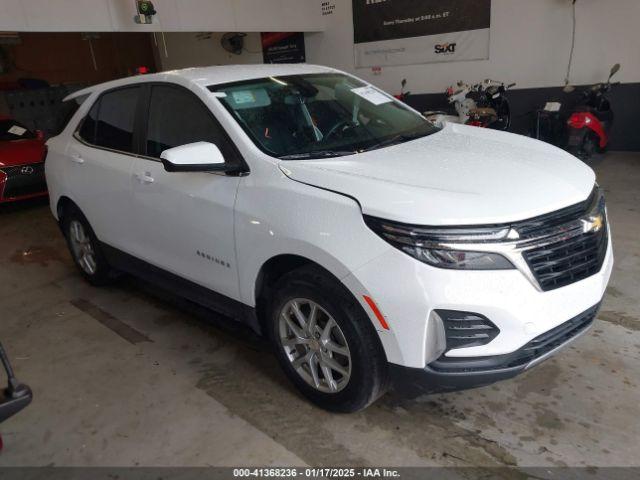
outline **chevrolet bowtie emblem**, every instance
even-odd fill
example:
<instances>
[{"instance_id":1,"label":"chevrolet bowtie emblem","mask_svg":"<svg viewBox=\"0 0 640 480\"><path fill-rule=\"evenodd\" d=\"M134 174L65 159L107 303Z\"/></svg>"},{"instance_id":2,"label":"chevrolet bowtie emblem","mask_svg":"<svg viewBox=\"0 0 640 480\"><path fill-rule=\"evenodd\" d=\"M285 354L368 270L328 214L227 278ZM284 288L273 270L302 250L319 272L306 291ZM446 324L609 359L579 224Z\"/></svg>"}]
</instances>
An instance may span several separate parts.
<instances>
[{"instance_id":1,"label":"chevrolet bowtie emblem","mask_svg":"<svg viewBox=\"0 0 640 480\"><path fill-rule=\"evenodd\" d=\"M599 231L603 228L604 224L604 220L602 214L597 214L599 215L591 216L582 220L583 226L583 232L586 233L590 232L594 232L594 233Z\"/></svg>"},{"instance_id":2,"label":"chevrolet bowtie emblem","mask_svg":"<svg viewBox=\"0 0 640 480\"><path fill-rule=\"evenodd\" d=\"M507 235L507 239L512 240L518 240L520 237L519 232L513 228L510 228L510 229Z\"/></svg>"}]
</instances>

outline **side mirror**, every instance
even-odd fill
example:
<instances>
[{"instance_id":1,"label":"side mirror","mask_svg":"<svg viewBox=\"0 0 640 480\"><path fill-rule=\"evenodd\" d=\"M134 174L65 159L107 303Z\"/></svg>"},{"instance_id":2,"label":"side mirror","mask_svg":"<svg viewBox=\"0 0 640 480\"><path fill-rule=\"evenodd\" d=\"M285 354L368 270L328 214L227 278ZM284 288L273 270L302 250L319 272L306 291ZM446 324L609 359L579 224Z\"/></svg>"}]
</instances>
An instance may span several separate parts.
<instances>
[{"instance_id":1,"label":"side mirror","mask_svg":"<svg viewBox=\"0 0 640 480\"><path fill-rule=\"evenodd\" d=\"M619 63L617 63L611 68L610 72L609 79L611 78L620 70L621 66Z\"/></svg>"},{"instance_id":2,"label":"side mirror","mask_svg":"<svg viewBox=\"0 0 640 480\"><path fill-rule=\"evenodd\" d=\"M166 171L171 172L194 172L223 171L228 170L224 158L221 152L217 146L208 142L195 142L166 150L161 153L160 158Z\"/></svg>"}]
</instances>

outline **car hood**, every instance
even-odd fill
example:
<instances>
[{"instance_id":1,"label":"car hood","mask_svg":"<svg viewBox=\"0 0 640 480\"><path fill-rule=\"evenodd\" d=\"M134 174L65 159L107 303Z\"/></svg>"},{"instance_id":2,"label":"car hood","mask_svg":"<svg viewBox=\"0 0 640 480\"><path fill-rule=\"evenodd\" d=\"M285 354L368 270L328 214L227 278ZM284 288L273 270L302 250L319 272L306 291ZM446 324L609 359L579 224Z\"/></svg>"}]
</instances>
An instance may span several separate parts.
<instances>
[{"instance_id":1,"label":"car hood","mask_svg":"<svg viewBox=\"0 0 640 480\"><path fill-rule=\"evenodd\" d=\"M462 125L448 124L443 130L426 137L390 147L344 157L319 160L283 160L279 165L284 174L296 181L353 197L360 203L363 213L400 222L427 225L470 225L502 223L526 219L562 208L585 200L592 191L595 180L594 172L582 162L566 152L545 143L519 135Z\"/></svg>"},{"instance_id":2,"label":"car hood","mask_svg":"<svg viewBox=\"0 0 640 480\"><path fill-rule=\"evenodd\" d=\"M45 148L44 141L39 139L30 139L26 140L6 141L0 141L0 168L28 164L38 163L43 161Z\"/></svg>"}]
</instances>

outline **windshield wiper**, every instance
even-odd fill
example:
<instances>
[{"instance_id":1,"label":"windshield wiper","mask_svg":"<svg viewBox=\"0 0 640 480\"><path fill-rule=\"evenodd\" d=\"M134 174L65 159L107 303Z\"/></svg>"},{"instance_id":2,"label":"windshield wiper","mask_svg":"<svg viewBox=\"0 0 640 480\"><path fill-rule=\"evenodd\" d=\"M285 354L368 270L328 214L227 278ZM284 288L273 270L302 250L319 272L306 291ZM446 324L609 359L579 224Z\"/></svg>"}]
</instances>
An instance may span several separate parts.
<instances>
[{"instance_id":1,"label":"windshield wiper","mask_svg":"<svg viewBox=\"0 0 640 480\"><path fill-rule=\"evenodd\" d=\"M354 151L323 150L309 152L285 155L278 157L279 158L285 160L311 159L316 158L327 158L345 156L353 155L359 152Z\"/></svg>"},{"instance_id":2,"label":"windshield wiper","mask_svg":"<svg viewBox=\"0 0 640 480\"><path fill-rule=\"evenodd\" d=\"M366 152L390 146L421 138L425 136L429 135L429 133L421 133L419 134L400 134L390 138L382 141L367 148L361 151Z\"/></svg>"}]
</instances>

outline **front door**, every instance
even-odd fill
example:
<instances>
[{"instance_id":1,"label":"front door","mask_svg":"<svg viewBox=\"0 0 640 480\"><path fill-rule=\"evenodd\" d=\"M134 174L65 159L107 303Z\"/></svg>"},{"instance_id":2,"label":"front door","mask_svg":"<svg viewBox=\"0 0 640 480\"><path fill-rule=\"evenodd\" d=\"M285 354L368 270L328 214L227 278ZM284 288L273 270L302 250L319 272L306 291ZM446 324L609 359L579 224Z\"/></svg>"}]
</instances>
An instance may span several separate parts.
<instances>
[{"instance_id":1,"label":"front door","mask_svg":"<svg viewBox=\"0 0 640 480\"><path fill-rule=\"evenodd\" d=\"M160 268L234 299L239 299L238 274L236 262L234 236L234 208L240 177L204 172L167 172L159 160L161 152L167 149L199 141L211 142L219 147L228 162L233 161L234 149L228 145L226 136L208 108L194 93L176 85L153 84L147 87L149 103L146 135L143 135L145 156L136 159L132 176L135 223L137 234L136 256Z\"/></svg>"}]
</instances>

